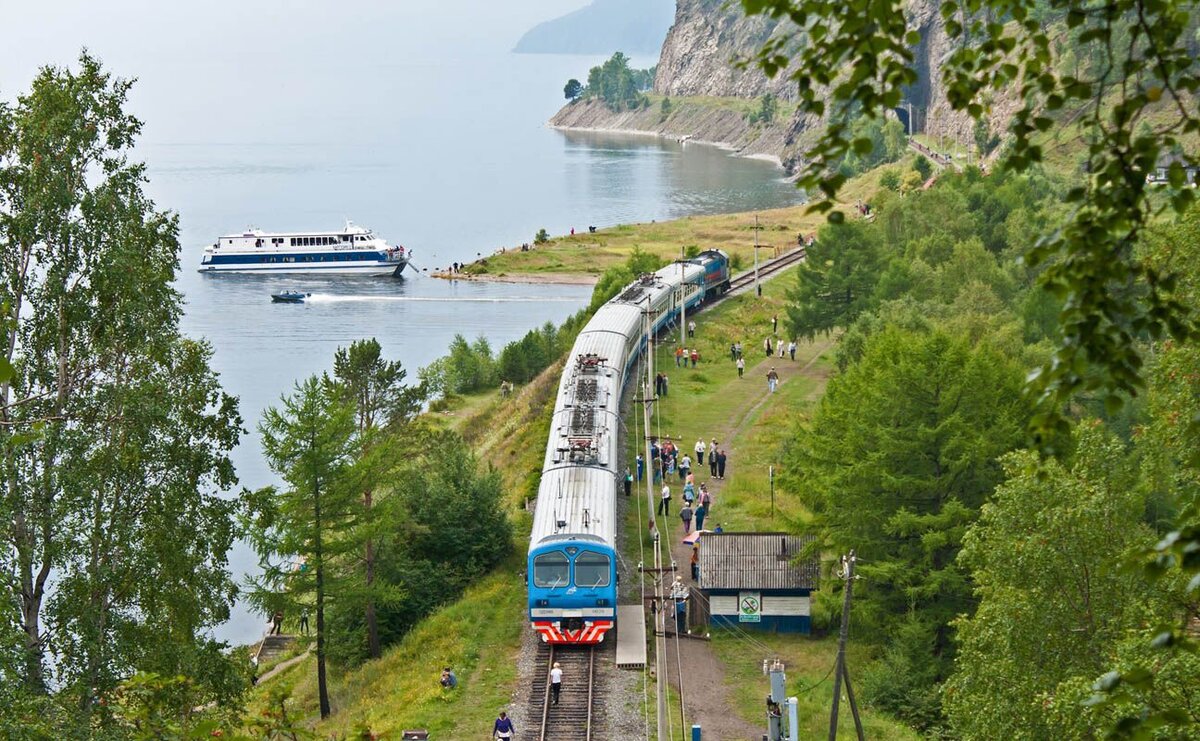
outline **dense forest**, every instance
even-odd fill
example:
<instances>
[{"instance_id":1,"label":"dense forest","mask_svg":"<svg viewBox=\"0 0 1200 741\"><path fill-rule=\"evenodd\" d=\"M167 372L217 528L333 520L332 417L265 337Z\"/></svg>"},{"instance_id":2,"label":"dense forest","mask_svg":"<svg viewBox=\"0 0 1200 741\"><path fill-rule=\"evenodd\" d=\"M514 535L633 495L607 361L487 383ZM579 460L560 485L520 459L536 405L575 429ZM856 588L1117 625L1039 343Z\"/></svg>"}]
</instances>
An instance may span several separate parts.
<instances>
[{"instance_id":1,"label":"dense forest","mask_svg":"<svg viewBox=\"0 0 1200 741\"><path fill-rule=\"evenodd\" d=\"M932 734L963 738L1087 738L1144 708L1172 708L1181 726L1200 722L1190 698L1199 690L1200 659L1188 652L1165 652L1151 645L1164 630L1182 630L1198 615L1196 601L1179 572L1162 576L1136 568L1196 497L1197 403L1200 375L1194 346L1138 337L1146 361L1147 392L1118 407L1093 394L1080 393L1070 403L1074 429L1055 445L1062 453L1048 460L1027 446L1034 401L1023 393L1026 372L1052 354L1062 301L1039 284L1046 268L1029 268L1020 259L1043 226L1062 217L1061 187L1039 173L984 175L972 168L963 174L943 174L934 188L901 194L885 191L871 206L872 216L822 228L790 293L789 324L796 336L839 333L838 371L814 414L797 427L786 474L814 515L810 526L827 554L857 549L862 583L855 588L855 635L877 638L880 658L861 679L865 700ZM1152 228L1138 249L1152 265L1182 269L1177 297L1189 306L1200 300L1200 210ZM1088 703L1102 674L1145 668L1120 701ZM827 595L827 614L836 614L835 595Z\"/></svg>"}]
</instances>

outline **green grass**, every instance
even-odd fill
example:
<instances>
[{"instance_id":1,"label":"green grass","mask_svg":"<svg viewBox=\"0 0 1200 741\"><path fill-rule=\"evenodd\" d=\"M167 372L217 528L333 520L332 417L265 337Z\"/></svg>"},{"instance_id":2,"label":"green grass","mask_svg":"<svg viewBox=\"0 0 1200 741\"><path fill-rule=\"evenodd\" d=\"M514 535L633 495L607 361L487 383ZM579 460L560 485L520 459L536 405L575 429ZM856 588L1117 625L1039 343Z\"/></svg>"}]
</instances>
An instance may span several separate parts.
<instances>
[{"instance_id":1,"label":"green grass","mask_svg":"<svg viewBox=\"0 0 1200 741\"><path fill-rule=\"evenodd\" d=\"M732 451L722 491L715 495L712 524L721 523L726 531L794 530L809 515L797 493L775 479L775 512L772 516L769 466L781 467L783 444L794 431L794 421L811 412L832 372L830 340L798 344L797 361L764 358L761 342L771 332L771 316L779 316L782 337L786 292L795 283L794 269L763 284L763 297L743 294L697 316L697 338L683 341L699 347L703 361L694 369L675 368L673 352L679 336L664 341L656 355L657 368L671 377L670 394L657 405L651 429L681 440L678 444L690 454L698 436L708 443L718 430L720 443ZM716 631L712 647L727 669L725 678L737 715L756 726L764 722L763 698L770 688L760 669L763 658L781 658L787 665L789 693L799 694L802 738L817 738L826 734L833 686L829 681L802 692L822 679L833 665L837 641L793 635ZM867 737L881 739L916 739L918 735L886 715L863 709ZM624 526L628 542L625 558L637 560L636 539L640 537L650 553L645 524L632 506ZM774 396L766 396L765 372L771 367L796 369L807 364L807 372L786 377ZM636 404L627 422L630 456L645 449L639 438L642 408ZM858 641L852 645L850 667L857 672L869 664L871 647ZM747 362L745 377L739 380L729 354L729 344L740 339ZM846 705L840 732L852 735L854 726ZM708 480L707 467L698 468L697 481Z\"/></svg>"},{"instance_id":2,"label":"green grass","mask_svg":"<svg viewBox=\"0 0 1200 741\"><path fill-rule=\"evenodd\" d=\"M318 722L315 656L295 665L258 688L250 705L252 714L264 710L267 696L274 690L286 690L291 696L288 709L307 721L321 737L343 738L363 726L386 738L397 738L403 728L427 728L438 738L484 737L498 711L508 706L516 680L516 661L525 620L524 592L516 574L523 560L518 552L506 564L467 590L461 599L435 612L378 660L344 673L331 666L330 687L334 714L323 722ZM444 690L438 682L442 666L453 666L460 681L457 690Z\"/></svg>"},{"instance_id":3,"label":"green grass","mask_svg":"<svg viewBox=\"0 0 1200 741\"><path fill-rule=\"evenodd\" d=\"M801 739L824 738L827 734L832 701L833 676L831 670L835 664L837 645L836 637L814 639L795 636L756 633L740 634L734 631L718 630L712 634L712 648L726 666L726 681L739 714L752 722L765 723L764 697L768 694L769 684L762 672L762 660L779 658L785 665L787 696L797 696ZM863 707L859 679L855 687L866 738L884 741L901 741L920 738L919 734L882 714ZM847 664L852 680L861 676L861 671L869 662L869 647L851 642L847 652ZM854 738L854 726L844 688L838 727L840 738Z\"/></svg>"}]
</instances>

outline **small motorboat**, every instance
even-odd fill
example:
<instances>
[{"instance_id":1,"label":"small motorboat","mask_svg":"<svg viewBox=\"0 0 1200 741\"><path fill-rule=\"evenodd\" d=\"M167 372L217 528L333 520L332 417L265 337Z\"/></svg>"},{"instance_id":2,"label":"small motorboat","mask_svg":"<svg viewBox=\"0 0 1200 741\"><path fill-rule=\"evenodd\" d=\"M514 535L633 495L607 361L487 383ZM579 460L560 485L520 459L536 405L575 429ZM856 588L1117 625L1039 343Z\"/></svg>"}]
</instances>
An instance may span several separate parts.
<instances>
[{"instance_id":1,"label":"small motorboat","mask_svg":"<svg viewBox=\"0 0 1200 741\"><path fill-rule=\"evenodd\" d=\"M306 298L311 296L311 293L289 292L284 292L277 294L271 294L272 301L278 303L303 303Z\"/></svg>"}]
</instances>

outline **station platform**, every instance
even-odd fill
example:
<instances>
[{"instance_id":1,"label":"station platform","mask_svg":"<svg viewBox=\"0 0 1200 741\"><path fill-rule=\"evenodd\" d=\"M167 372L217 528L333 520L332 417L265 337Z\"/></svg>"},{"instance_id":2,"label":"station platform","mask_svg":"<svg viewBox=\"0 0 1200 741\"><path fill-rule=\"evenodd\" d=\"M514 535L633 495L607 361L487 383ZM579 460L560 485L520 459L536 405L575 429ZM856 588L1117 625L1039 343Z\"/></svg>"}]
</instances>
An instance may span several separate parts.
<instances>
[{"instance_id":1,"label":"station platform","mask_svg":"<svg viewBox=\"0 0 1200 741\"><path fill-rule=\"evenodd\" d=\"M643 605L619 605L617 609L616 665L620 668L640 669L645 667L647 659L647 644L645 611Z\"/></svg>"}]
</instances>

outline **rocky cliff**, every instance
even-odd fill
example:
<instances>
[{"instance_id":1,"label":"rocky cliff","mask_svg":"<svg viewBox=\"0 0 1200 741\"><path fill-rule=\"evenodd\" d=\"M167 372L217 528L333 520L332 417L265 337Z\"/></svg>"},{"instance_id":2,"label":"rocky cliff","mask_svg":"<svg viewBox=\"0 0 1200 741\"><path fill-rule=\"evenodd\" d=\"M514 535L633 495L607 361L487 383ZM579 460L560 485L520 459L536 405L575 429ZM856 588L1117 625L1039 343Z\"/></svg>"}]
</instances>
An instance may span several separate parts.
<instances>
[{"instance_id":1,"label":"rocky cliff","mask_svg":"<svg viewBox=\"0 0 1200 741\"><path fill-rule=\"evenodd\" d=\"M816 137L821 122L794 112L795 86L784 74L770 80L753 64L744 64L766 40L779 35L795 38L795 26L759 16L743 17L739 3L722 0L677 0L674 22L661 49L654 87L655 93L672 97L673 111L666 118L653 111L613 112L594 102L569 104L550 121L553 126L627 130L636 129L727 144L741 153L774 155L787 166L794 166L806 146ZM973 124L965 114L950 111L936 64L952 47L940 17L938 0L908 0L905 12L911 26L919 31L922 39L916 50L919 81L907 91L906 102L911 104L914 131L966 141L972 136ZM729 99L756 99L770 92L786 111L768 125L738 124ZM999 96L992 100L991 131L1003 131L1019 101ZM895 114L907 125L910 110L907 104ZM707 104L715 109L704 114L700 109Z\"/></svg>"}]
</instances>

